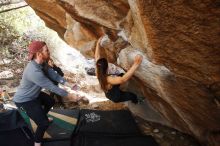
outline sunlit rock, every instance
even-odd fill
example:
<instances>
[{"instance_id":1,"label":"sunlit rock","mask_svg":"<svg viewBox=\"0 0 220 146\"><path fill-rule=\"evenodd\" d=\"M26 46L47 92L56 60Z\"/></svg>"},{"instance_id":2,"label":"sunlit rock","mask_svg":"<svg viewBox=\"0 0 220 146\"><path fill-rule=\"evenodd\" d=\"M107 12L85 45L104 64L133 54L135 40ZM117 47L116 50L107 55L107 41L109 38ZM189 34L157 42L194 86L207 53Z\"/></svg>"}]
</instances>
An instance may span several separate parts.
<instances>
[{"instance_id":1,"label":"sunlit rock","mask_svg":"<svg viewBox=\"0 0 220 146\"><path fill-rule=\"evenodd\" d=\"M52 29L56 30L65 41L79 50L87 57L93 58L96 40L103 35L107 34L109 38L107 45L103 45L105 57L111 62L116 64L117 60L121 67L127 70L132 64L135 54L140 53L143 55L143 61L139 69L135 72L135 76L131 81L128 88L131 89L139 95L145 96L147 100L158 113L167 121L168 125L179 130L194 136L202 143L208 145L219 145L220 117L220 111L215 101L219 99L220 85L220 42L219 35L220 29L219 25L220 23L219 2L215 1L168 1L164 0L158 1L144 0L120 0L116 1L110 0L106 1L100 0L62 0L54 1L40 0L36 1L32 0L26 0L29 4L48 25Z\"/></svg>"}]
</instances>

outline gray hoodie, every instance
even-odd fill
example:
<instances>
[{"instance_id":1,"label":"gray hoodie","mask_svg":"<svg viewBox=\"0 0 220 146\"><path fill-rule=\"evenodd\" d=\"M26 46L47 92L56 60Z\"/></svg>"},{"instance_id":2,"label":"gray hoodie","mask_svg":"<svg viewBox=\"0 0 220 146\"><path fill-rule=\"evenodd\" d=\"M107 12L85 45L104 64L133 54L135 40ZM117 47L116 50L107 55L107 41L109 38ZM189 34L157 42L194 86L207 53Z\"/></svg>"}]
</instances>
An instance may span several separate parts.
<instances>
[{"instance_id":1,"label":"gray hoodie","mask_svg":"<svg viewBox=\"0 0 220 146\"><path fill-rule=\"evenodd\" d=\"M43 68L41 64L37 64L33 59L31 62L29 62L24 70L23 74L22 79L16 93L15 94L13 98L13 101L19 103L30 101L36 99L40 93L42 88L44 88L59 95L64 97L67 96L68 92L64 90L53 84L53 83L44 73L42 69ZM65 80L55 72L54 72L50 70L48 73L51 78L56 81L63 84L65 83Z\"/></svg>"}]
</instances>

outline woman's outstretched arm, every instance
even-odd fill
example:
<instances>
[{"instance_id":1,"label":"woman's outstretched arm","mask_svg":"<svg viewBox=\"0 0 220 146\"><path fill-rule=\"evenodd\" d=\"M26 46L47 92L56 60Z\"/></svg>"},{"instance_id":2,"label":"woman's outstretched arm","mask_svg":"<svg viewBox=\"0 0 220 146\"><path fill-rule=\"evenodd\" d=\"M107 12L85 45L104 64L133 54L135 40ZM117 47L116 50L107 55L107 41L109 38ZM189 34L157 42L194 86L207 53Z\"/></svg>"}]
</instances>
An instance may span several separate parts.
<instances>
[{"instance_id":1,"label":"woman's outstretched arm","mask_svg":"<svg viewBox=\"0 0 220 146\"><path fill-rule=\"evenodd\" d=\"M95 61L97 62L98 59L100 59L100 44L102 37L100 37L97 42L96 44L95 55Z\"/></svg>"},{"instance_id":2,"label":"woman's outstretched arm","mask_svg":"<svg viewBox=\"0 0 220 146\"><path fill-rule=\"evenodd\" d=\"M108 76L107 78L107 82L112 85L122 84L123 83L130 79L134 73L137 68L138 68L142 61L142 56L140 55L136 55L135 58L134 62L130 69L121 77L114 77Z\"/></svg>"}]
</instances>

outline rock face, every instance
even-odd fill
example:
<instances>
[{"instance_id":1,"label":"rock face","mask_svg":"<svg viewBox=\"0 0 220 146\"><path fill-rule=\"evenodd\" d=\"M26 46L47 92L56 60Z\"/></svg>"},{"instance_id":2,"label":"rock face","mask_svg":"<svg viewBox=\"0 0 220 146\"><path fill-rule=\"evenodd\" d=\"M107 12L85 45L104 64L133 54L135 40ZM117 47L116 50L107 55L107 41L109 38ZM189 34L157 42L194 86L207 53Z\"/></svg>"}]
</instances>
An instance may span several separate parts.
<instances>
[{"instance_id":1,"label":"rock face","mask_svg":"<svg viewBox=\"0 0 220 146\"><path fill-rule=\"evenodd\" d=\"M108 44L104 45L102 50L109 61L116 64L117 59L120 66L125 69L129 69L135 54L142 54L144 58L143 62L135 74L134 82L137 82L139 86L131 88L138 94L146 97L148 101L154 108L172 127L196 137L201 143L209 145L218 145L220 142L220 108L216 103L220 96L220 15L219 2L208 0L207 1L197 0L186 1L180 0L173 1L161 0L159 1L145 0L51 0L25 0L46 23L48 27L54 29L70 45L78 49L87 57L93 57L95 44L97 39L104 34L107 34L109 38Z\"/></svg>"}]
</instances>

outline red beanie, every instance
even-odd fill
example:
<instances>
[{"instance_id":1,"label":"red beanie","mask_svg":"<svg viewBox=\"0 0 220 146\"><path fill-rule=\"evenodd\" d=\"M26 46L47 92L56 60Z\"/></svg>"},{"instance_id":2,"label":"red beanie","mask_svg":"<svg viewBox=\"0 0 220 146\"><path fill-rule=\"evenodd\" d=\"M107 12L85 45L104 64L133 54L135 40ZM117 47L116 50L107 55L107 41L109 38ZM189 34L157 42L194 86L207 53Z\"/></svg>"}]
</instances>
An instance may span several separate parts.
<instances>
[{"instance_id":1,"label":"red beanie","mask_svg":"<svg viewBox=\"0 0 220 146\"><path fill-rule=\"evenodd\" d=\"M35 53L36 53L41 50L42 47L46 45L46 43L41 41L32 41L28 47L28 54L29 52L28 56L28 60L32 60Z\"/></svg>"}]
</instances>

